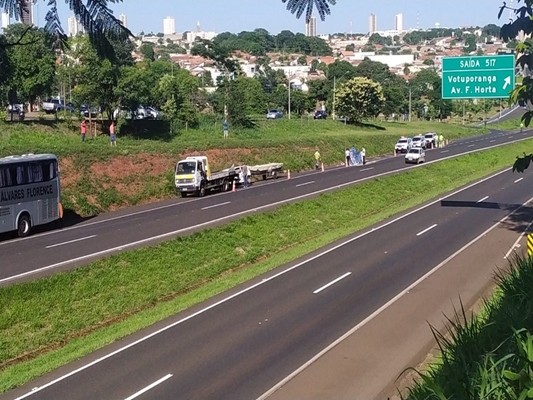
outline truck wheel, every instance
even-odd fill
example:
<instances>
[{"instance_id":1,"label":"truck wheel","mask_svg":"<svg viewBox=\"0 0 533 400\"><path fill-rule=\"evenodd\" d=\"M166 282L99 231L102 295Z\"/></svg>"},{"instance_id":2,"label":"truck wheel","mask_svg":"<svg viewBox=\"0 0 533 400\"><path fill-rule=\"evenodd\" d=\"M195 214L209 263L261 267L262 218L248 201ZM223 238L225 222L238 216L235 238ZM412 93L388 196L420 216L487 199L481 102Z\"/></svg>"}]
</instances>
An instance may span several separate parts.
<instances>
[{"instance_id":1,"label":"truck wheel","mask_svg":"<svg viewBox=\"0 0 533 400\"><path fill-rule=\"evenodd\" d=\"M224 180L222 187L222 191L225 192L229 191L229 184L228 180Z\"/></svg>"},{"instance_id":2,"label":"truck wheel","mask_svg":"<svg viewBox=\"0 0 533 400\"><path fill-rule=\"evenodd\" d=\"M183 198L187 197L188 193L186 192L180 192L182 198Z\"/></svg>"},{"instance_id":3,"label":"truck wheel","mask_svg":"<svg viewBox=\"0 0 533 400\"><path fill-rule=\"evenodd\" d=\"M23 215L19 218L18 223L18 229L17 229L19 238L20 237L26 237L29 233L31 229L31 223L30 219L28 215Z\"/></svg>"}]
</instances>

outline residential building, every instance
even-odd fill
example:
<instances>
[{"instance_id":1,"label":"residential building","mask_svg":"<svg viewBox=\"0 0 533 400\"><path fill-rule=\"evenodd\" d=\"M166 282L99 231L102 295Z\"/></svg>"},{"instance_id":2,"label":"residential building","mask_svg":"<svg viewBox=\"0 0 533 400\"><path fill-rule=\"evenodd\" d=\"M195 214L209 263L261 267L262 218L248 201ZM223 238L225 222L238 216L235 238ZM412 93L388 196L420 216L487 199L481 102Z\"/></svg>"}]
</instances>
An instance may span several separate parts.
<instances>
[{"instance_id":1,"label":"residential building","mask_svg":"<svg viewBox=\"0 0 533 400\"><path fill-rule=\"evenodd\" d=\"M83 26L82 25L77 18L73 15L68 18L68 36L73 37L84 32Z\"/></svg>"},{"instance_id":2,"label":"residential building","mask_svg":"<svg viewBox=\"0 0 533 400\"><path fill-rule=\"evenodd\" d=\"M403 30L403 14L400 13L395 16L395 30L401 33Z\"/></svg>"},{"instance_id":3,"label":"residential building","mask_svg":"<svg viewBox=\"0 0 533 400\"><path fill-rule=\"evenodd\" d=\"M33 25L34 21L33 20L33 1L31 0L20 0L19 3L19 14L20 22L27 25Z\"/></svg>"},{"instance_id":4,"label":"residential building","mask_svg":"<svg viewBox=\"0 0 533 400\"><path fill-rule=\"evenodd\" d=\"M10 17L9 13L2 13L1 18L1 26L3 29L7 28L10 24Z\"/></svg>"},{"instance_id":5,"label":"residential building","mask_svg":"<svg viewBox=\"0 0 533 400\"><path fill-rule=\"evenodd\" d=\"M317 36L316 27L317 21L315 16L314 15L310 17L309 21L306 22L306 36L309 37L313 37Z\"/></svg>"},{"instance_id":6,"label":"residential building","mask_svg":"<svg viewBox=\"0 0 533 400\"><path fill-rule=\"evenodd\" d=\"M163 34L166 35L171 35L176 33L175 20L173 17L167 16L163 21Z\"/></svg>"},{"instance_id":7,"label":"residential building","mask_svg":"<svg viewBox=\"0 0 533 400\"><path fill-rule=\"evenodd\" d=\"M202 31L200 24L198 21L196 31L192 32L187 32L187 42L190 43L194 43L196 39L208 40L212 40L216 37L216 33L214 31L206 32Z\"/></svg>"},{"instance_id":8,"label":"residential building","mask_svg":"<svg viewBox=\"0 0 533 400\"><path fill-rule=\"evenodd\" d=\"M122 25L123 26L127 28L127 18L125 14L122 14L119 16L119 20Z\"/></svg>"},{"instance_id":9,"label":"residential building","mask_svg":"<svg viewBox=\"0 0 533 400\"><path fill-rule=\"evenodd\" d=\"M371 34L377 31L377 19L376 15L372 13L369 18L369 33Z\"/></svg>"}]
</instances>

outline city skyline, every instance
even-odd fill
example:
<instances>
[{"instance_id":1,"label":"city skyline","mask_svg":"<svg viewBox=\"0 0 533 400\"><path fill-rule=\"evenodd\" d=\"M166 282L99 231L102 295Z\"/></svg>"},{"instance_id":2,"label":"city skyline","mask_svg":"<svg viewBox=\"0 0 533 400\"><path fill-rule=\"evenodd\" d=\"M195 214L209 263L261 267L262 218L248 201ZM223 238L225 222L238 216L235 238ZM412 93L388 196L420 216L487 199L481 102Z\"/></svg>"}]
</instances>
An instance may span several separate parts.
<instances>
[{"instance_id":1,"label":"city skyline","mask_svg":"<svg viewBox=\"0 0 533 400\"><path fill-rule=\"evenodd\" d=\"M185 2L177 9L174 3L163 0L150 0L150 7L159 11L146 14L145 9L146 2L141 0L129 1L110 5L117 19L122 14L127 15L129 28L133 33L146 32L162 32L162 19L173 14L178 33L195 30L195 22L201 19L207 31L223 32L228 31L235 33L263 28L275 35L282 30L289 30L305 34L305 19L296 19L294 15L287 12L281 0L264 0L259 3L254 0L198 0L194 2ZM456 0L433 0L431 8L427 6L427 0L376 0L372 2L361 2L355 7L353 3L339 2L331 8L332 13L325 21L317 20L317 29L321 34L343 32L368 33L368 16L373 12L380 21L379 30L395 30L395 15L402 13L404 30L420 28L425 29L434 27L437 22L443 27L482 26L492 23L502 25L509 20L506 12L499 21L497 15L502 0L471 0L467 2ZM64 2L58 2L57 6L64 30L68 30L68 18L72 13ZM44 17L46 13L42 12L35 15L39 26L45 26ZM211 10L209 14L203 13L207 9ZM456 12L459 6L461 13ZM235 14L237 8L240 12Z\"/></svg>"}]
</instances>

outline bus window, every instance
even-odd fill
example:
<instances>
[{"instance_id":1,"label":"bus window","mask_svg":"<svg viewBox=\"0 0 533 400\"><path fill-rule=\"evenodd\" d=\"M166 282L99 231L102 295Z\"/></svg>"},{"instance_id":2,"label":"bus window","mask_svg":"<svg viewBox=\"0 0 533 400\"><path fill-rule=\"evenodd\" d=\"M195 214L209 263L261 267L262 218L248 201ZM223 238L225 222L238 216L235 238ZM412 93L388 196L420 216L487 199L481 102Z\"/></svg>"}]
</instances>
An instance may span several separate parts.
<instances>
[{"instance_id":1,"label":"bus window","mask_svg":"<svg viewBox=\"0 0 533 400\"><path fill-rule=\"evenodd\" d=\"M41 163L35 162L37 163L31 163L27 165L27 171L28 183L38 183L43 182L43 166Z\"/></svg>"},{"instance_id":2,"label":"bus window","mask_svg":"<svg viewBox=\"0 0 533 400\"><path fill-rule=\"evenodd\" d=\"M20 165L16 167L16 179L17 185L22 185L25 183L24 174L24 169L22 165Z\"/></svg>"},{"instance_id":3,"label":"bus window","mask_svg":"<svg viewBox=\"0 0 533 400\"><path fill-rule=\"evenodd\" d=\"M5 168L1 167L0 168L0 188L3 187L7 186L6 182L5 173Z\"/></svg>"}]
</instances>

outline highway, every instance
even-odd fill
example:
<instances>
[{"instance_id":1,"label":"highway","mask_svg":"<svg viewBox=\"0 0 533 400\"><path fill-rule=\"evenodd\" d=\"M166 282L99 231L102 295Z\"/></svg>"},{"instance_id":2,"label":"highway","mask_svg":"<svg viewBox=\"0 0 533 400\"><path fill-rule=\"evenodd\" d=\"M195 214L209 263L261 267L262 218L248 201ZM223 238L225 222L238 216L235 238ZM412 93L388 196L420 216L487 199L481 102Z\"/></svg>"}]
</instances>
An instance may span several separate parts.
<instances>
[{"instance_id":1,"label":"highway","mask_svg":"<svg viewBox=\"0 0 533 400\"><path fill-rule=\"evenodd\" d=\"M255 279L84 358L51 374L3 396L0 399L78 400L223 399L257 399L279 382L444 260L506 216L533 199L533 175L518 176L505 170L358 233ZM338 175L332 172L332 181Z\"/></svg>"},{"instance_id":2,"label":"highway","mask_svg":"<svg viewBox=\"0 0 533 400\"><path fill-rule=\"evenodd\" d=\"M291 202L305 199L382 176L396 173L419 167L405 164L403 156L385 158L363 166L331 168L323 172L315 172L298 175L289 180L285 179L256 184L249 188L231 192L208 195L202 198L174 199L167 201L105 214L80 224L60 230L53 230L25 238L0 241L0 251L2 255L2 264L0 268L0 286L31 279L86 264L96 259L126 250L152 244L204 228L225 223L249 214L260 212ZM445 148L428 150L426 154L426 164L524 139L533 137L533 129L520 133L494 131L485 135L458 140Z\"/></svg>"}]
</instances>

